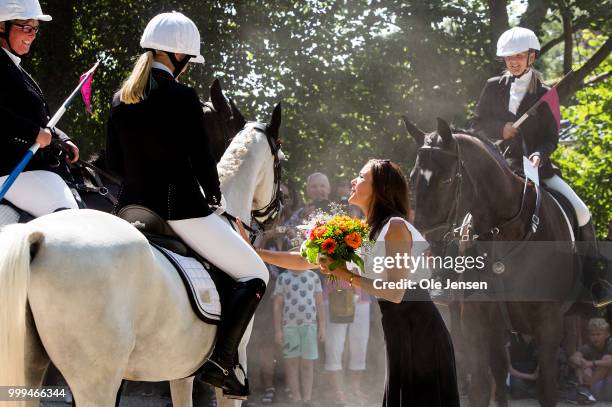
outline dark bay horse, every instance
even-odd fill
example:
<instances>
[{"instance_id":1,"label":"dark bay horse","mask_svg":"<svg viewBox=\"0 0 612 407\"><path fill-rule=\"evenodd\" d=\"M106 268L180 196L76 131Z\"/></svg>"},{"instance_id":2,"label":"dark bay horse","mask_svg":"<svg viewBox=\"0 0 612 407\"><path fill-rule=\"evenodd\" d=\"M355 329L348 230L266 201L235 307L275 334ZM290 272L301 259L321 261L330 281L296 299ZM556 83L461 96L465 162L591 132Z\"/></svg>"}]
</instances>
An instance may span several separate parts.
<instances>
[{"instance_id":1,"label":"dark bay horse","mask_svg":"<svg viewBox=\"0 0 612 407\"><path fill-rule=\"evenodd\" d=\"M488 407L491 397L490 371L496 383L496 400L500 407L508 406L505 384L507 365L504 348L509 330L534 335L538 349L538 400L542 406L551 407L557 404L557 356L562 337L564 314L577 296L580 284L576 267L571 228L561 208L547 192L515 175L492 143L471 135L453 133L445 121L438 119L438 131L427 135L406 120L406 127L419 146L416 162L411 174L411 182L416 226L432 244L432 250L444 253L450 244L468 236L471 241L465 254L481 255L486 258L487 269L458 275L458 280L487 281L489 289L485 292L462 292L460 304L461 335L465 343L467 369L471 376L469 387L470 406ZM468 213L472 215L471 234L461 236L461 222Z\"/></svg>"}]
</instances>

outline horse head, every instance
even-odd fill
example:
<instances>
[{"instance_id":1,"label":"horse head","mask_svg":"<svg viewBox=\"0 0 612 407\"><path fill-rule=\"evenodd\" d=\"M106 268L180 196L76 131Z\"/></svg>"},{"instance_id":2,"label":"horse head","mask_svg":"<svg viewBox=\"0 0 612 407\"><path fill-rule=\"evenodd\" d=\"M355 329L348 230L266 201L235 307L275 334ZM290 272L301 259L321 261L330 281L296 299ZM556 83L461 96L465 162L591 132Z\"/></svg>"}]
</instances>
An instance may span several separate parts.
<instances>
[{"instance_id":1,"label":"horse head","mask_svg":"<svg viewBox=\"0 0 612 407\"><path fill-rule=\"evenodd\" d=\"M471 178L464 168L464 159L458 134L454 136L447 122L439 118L436 132L426 133L422 131L404 117L406 129L419 146L415 165L410 175L410 182L415 226L423 232L427 240L431 242L445 242L452 236L455 228L468 211L467 203L474 201L474 187L468 182Z\"/></svg>"},{"instance_id":2,"label":"horse head","mask_svg":"<svg viewBox=\"0 0 612 407\"><path fill-rule=\"evenodd\" d=\"M223 154L233 138L244 126L246 121L241 113L231 99L228 100L223 93L219 79L215 79L210 87L210 100L202 103L205 119L205 123L206 131L208 136L211 153L216 162L219 162Z\"/></svg>"},{"instance_id":3,"label":"horse head","mask_svg":"<svg viewBox=\"0 0 612 407\"><path fill-rule=\"evenodd\" d=\"M280 103L275 106L270 123L247 122L244 127L233 139L218 165L218 170L221 182L221 188L227 200L227 211L231 214L247 221L253 217L258 223L262 224L268 220L274 218L281 208L281 194L280 190L281 174L281 163L285 158L280 146L279 130L281 122L281 107Z\"/></svg>"}]
</instances>

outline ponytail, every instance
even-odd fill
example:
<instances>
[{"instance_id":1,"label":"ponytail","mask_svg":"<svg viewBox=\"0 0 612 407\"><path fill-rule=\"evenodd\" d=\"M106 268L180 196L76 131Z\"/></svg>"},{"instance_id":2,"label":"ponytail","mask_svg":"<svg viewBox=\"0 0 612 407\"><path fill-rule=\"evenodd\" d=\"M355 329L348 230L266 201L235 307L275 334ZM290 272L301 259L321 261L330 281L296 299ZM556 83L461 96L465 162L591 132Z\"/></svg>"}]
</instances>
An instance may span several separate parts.
<instances>
[{"instance_id":1,"label":"ponytail","mask_svg":"<svg viewBox=\"0 0 612 407\"><path fill-rule=\"evenodd\" d=\"M120 101L126 104L133 104L141 102L145 97L145 90L150 78L153 60L153 51L147 51L139 57L129 77L123 83L120 90Z\"/></svg>"},{"instance_id":2,"label":"ponytail","mask_svg":"<svg viewBox=\"0 0 612 407\"><path fill-rule=\"evenodd\" d=\"M528 86L528 93L533 94L535 94L538 88L538 82L543 83L541 73L533 68L533 66L532 65L531 69L533 73L530 82Z\"/></svg>"}]
</instances>

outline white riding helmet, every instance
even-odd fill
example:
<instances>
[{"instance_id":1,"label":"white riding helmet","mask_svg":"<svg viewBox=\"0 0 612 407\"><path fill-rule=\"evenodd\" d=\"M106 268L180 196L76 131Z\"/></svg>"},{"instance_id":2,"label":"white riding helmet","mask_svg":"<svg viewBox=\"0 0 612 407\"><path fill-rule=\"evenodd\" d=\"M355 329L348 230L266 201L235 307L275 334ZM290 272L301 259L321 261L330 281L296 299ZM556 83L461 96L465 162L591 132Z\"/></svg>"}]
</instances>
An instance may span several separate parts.
<instances>
[{"instance_id":1,"label":"white riding helmet","mask_svg":"<svg viewBox=\"0 0 612 407\"><path fill-rule=\"evenodd\" d=\"M204 58L200 53L200 35L196 26L193 21L181 13L177 12L163 13L156 16L148 23L145 29L140 42L141 47L147 49L159 50L174 53L180 53L194 56L189 62L204 63Z\"/></svg>"},{"instance_id":2,"label":"white riding helmet","mask_svg":"<svg viewBox=\"0 0 612 407\"><path fill-rule=\"evenodd\" d=\"M533 31L529 29L521 27L514 27L502 33L497 43L497 57L504 57L513 55L533 49L533 50L540 51L540 44L538 39Z\"/></svg>"},{"instance_id":3,"label":"white riding helmet","mask_svg":"<svg viewBox=\"0 0 612 407\"><path fill-rule=\"evenodd\" d=\"M42 21L51 21L52 17L49 15L43 14L41 7L38 0L0 0L0 22L15 20L28 20L32 19Z\"/></svg>"}]
</instances>

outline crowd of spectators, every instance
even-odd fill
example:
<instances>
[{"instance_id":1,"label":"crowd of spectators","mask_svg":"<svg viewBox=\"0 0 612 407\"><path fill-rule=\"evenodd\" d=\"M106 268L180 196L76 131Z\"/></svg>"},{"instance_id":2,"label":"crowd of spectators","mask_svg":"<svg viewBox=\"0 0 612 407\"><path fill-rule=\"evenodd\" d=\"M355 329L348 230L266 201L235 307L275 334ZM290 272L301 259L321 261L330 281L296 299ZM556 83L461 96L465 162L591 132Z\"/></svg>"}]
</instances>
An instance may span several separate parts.
<instances>
[{"instance_id":1,"label":"crowd of spectators","mask_svg":"<svg viewBox=\"0 0 612 407\"><path fill-rule=\"evenodd\" d=\"M257 396L248 403L269 404L281 400L307 406L312 402L313 376L325 376L325 381L320 380L318 384L325 388L326 394L316 391L318 400L325 399L333 406L344 406L350 400L367 401L368 395L362 388L362 379L366 366L371 315L369 296L344 284L330 284L325 276L321 275L316 268L306 273L296 273L269 265L271 279L268 290L257 314L255 325L249 347L258 351L250 353L250 375L259 390ZM340 209L352 216L361 216L358 209L348 205L350 181L339 183L334 190L327 176L319 171L307 177L304 189L304 202L300 198L299 189L288 185L282 186L285 199L284 206L276 225L258 244L266 249L281 250L296 249L301 244L303 233L298 226L306 223L317 210L327 212Z\"/></svg>"}]
</instances>

